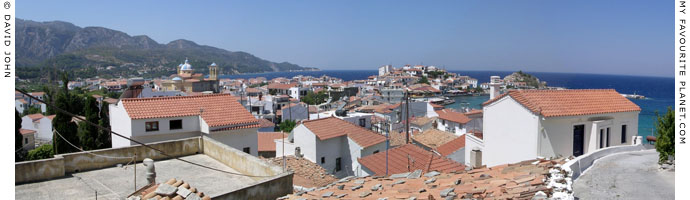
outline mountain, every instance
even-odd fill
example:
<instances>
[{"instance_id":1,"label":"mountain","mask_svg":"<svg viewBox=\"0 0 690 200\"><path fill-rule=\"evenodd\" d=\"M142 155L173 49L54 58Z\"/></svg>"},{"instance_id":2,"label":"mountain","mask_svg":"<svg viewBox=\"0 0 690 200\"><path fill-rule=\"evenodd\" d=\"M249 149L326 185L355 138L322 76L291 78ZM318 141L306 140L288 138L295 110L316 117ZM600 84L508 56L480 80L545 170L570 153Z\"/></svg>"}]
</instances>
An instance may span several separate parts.
<instances>
[{"instance_id":1,"label":"mountain","mask_svg":"<svg viewBox=\"0 0 690 200\"><path fill-rule=\"evenodd\" d=\"M219 65L223 74L305 70L315 69L303 67L287 62L278 63L265 60L248 53L239 51L230 51L210 46L200 45L188 40L181 39L172 41L167 44L160 44L145 35L131 36L123 32L101 27L79 27L67 22L58 21L42 22L37 22L29 20L16 19L17 30L16 31L17 67L22 69L18 71L19 78L29 78L40 77L43 71L51 69L68 70L79 76L85 77L98 75L155 77L172 74L176 71L176 67L187 58L196 70L203 73L207 71L207 66L214 62Z\"/></svg>"}]
</instances>

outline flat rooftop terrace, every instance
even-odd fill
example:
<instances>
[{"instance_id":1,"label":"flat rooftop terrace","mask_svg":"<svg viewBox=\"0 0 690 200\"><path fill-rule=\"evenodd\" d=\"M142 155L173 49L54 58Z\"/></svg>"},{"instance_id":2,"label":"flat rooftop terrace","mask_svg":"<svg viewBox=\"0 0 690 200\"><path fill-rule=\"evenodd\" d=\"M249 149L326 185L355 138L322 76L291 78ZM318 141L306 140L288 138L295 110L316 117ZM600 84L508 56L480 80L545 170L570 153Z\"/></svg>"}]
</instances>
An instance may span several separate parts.
<instances>
[{"instance_id":1,"label":"flat rooftop terrace","mask_svg":"<svg viewBox=\"0 0 690 200\"><path fill-rule=\"evenodd\" d=\"M132 193L146 185L146 168L139 162L136 167L136 188L134 184L134 165L129 165L120 167L116 166L94 170L68 174L67 177L38 182L15 185L15 199L33 200L48 199L52 200L59 199L96 199L96 191L99 199L123 199ZM156 172L156 183L161 183L173 178L187 182L197 190L213 197L251 185L257 182L251 178L244 176L229 174L189 164L173 159L154 160ZM237 173L238 171L204 154L197 154L180 157L181 158L202 165Z\"/></svg>"}]
</instances>

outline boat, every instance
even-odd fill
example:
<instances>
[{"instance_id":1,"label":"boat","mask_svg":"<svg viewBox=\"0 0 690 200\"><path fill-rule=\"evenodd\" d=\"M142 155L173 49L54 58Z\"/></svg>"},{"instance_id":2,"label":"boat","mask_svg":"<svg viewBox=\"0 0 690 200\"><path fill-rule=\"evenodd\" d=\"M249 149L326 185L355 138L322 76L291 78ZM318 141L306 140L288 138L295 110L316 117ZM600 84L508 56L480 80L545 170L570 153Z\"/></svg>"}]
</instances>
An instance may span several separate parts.
<instances>
[{"instance_id":1,"label":"boat","mask_svg":"<svg viewBox=\"0 0 690 200\"><path fill-rule=\"evenodd\" d=\"M633 94L620 94L623 96L630 99L646 99L646 97L642 95L639 95L635 93Z\"/></svg>"}]
</instances>

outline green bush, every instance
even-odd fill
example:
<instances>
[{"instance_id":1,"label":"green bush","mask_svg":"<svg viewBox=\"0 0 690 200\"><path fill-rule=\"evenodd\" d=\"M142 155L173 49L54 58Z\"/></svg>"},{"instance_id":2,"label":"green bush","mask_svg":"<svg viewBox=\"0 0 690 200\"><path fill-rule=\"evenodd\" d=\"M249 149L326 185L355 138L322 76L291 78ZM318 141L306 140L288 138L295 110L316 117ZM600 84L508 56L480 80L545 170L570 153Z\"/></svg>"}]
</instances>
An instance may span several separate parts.
<instances>
[{"instance_id":1,"label":"green bush","mask_svg":"<svg viewBox=\"0 0 690 200\"><path fill-rule=\"evenodd\" d=\"M48 144L44 144L35 149L29 151L27 156L27 160L37 160L42 159L53 158L53 149L52 145Z\"/></svg>"},{"instance_id":2,"label":"green bush","mask_svg":"<svg viewBox=\"0 0 690 200\"><path fill-rule=\"evenodd\" d=\"M294 128L296 126L296 122L292 120L284 120L281 124L280 122L279 129L282 131L286 133L290 133Z\"/></svg>"},{"instance_id":3,"label":"green bush","mask_svg":"<svg viewBox=\"0 0 690 200\"><path fill-rule=\"evenodd\" d=\"M659 152L659 163L662 163L668 160L669 156L675 156L675 113L672 107L668 107L666 113L662 116L659 115L658 111L656 112L657 120L655 123L656 132L654 133L657 138L655 145L657 152Z\"/></svg>"}]
</instances>

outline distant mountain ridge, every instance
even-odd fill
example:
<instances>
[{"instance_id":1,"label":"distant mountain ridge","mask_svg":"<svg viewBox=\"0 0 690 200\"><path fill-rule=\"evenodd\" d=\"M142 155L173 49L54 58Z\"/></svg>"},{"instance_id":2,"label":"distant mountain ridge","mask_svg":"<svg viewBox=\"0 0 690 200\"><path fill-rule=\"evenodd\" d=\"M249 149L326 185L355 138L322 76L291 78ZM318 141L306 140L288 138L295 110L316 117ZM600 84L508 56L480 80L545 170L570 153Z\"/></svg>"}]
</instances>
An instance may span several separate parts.
<instances>
[{"instance_id":1,"label":"distant mountain ridge","mask_svg":"<svg viewBox=\"0 0 690 200\"><path fill-rule=\"evenodd\" d=\"M265 60L248 53L239 51L231 51L204 45L200 45L188 40L181 39L172 41L167 44L160 44L145 35L131 36L123 32L101 27L86 27L82 28L70 23L61 21L39 22L28 20L16 19L16 34L17 64L19 68L28 67L41 68L52 67L68 70L78 70L85 67L97 68L99 69L110 66L129 66L130 70L121 70L122 72L131 71L144 71L148 72L175 71L177 65L188 57L191 64L202 72L206 71L205 67L213 61L221 67L221 72L225 74L235 74L239 73L308 70L315 68L307 68L286 62L277 63Z\"/></svg>"}]
</instances>

